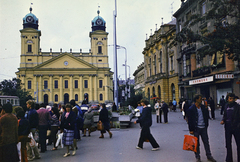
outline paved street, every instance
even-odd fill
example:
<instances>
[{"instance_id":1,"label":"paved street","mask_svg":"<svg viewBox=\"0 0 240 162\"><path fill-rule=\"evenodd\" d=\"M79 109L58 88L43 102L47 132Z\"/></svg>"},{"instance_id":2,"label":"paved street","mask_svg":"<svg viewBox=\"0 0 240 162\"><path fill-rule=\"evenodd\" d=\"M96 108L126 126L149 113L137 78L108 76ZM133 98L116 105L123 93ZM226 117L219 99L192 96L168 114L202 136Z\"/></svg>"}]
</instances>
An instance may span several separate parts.
<instances>
[{"instance_id":1,"label":"paved street","mask_svg":"<svg viewBox=\"0 0 240 162\"><path fill-rule=\"evenodd\" d=\"M156 161L165 162L195 162L194 152L186 151L182 150L183 140L185 134L189 134L188 130L187 125L181 114L178 109L178 112L169 112L169 124L162 124L156 123L155 115L153 115L153 124L151 128L151 132L159 144L161 149L157 151L151 151L152 147L151 147L150 143L144 143L144 150L139 150L135 148L137 144L139 138L140 128L138 124L136 125L132 123L130 128L122 129L112 129L113 136L111 140L107 133L104 139L100 139L98 138L100 134L98 131L93 132L90 137L82 137L82 141L78 141L78 148L77 152L75 156L71 156L64 158L63 156L67 148L60 148L55 151L50 151L53 146L48 146L48 152L41 154L41 159L34 161L38 162L45 161L57 162L64 161L73 162L77 161L94 162L131 162L135 161L140 162L158 162ZM213 157L219 162L223 162L226 154L224 136L224 130L223 126L219 124L222 116L220 116L220 112L218 109L216 112L216 120L211 120L210 125L208 129L210 141L210 145ZM200 143L201 153L201 158L203 162L207 162L204 149L202 143ZM237 161L236 150L236 145L233 141L233 148L234 160Z\"/></svg>"}]
</instances>

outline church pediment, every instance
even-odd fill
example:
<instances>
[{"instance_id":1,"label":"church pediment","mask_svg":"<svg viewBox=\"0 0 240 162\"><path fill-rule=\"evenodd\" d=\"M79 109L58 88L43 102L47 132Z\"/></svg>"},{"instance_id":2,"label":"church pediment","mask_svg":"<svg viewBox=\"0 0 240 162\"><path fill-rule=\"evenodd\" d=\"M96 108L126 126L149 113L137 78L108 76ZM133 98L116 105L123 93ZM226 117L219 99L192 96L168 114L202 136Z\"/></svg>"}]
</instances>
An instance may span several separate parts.
<instances>
[{"instance_id":1,"label":"church pediment","mask_svg":"<svg viewBox=\"0 0 240 162\"><path fill-rule=\"evenodd\" d=\"M41 64L33 68L36 69L97 69L97 67L83 60L73 56L73 55L66 53L65 53L56 57L44 62Z\"/></svg>"}]
</instances>

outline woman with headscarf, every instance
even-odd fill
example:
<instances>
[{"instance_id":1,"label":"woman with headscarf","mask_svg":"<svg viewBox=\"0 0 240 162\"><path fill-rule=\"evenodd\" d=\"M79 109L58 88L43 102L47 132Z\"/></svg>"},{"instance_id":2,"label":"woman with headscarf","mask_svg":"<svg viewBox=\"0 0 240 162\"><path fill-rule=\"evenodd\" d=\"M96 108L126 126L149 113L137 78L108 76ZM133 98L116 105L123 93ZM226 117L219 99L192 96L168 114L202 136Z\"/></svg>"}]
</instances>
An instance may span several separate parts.
<instances>
[{"instance_id":1,"label":"woman with headscarf","mask_svg":"<svg viewBox=\"0 0 240 162\"><path fill-rule=\"evenodd\" d=\"M101 132L101 136L98 138L104 138L104 134L107 130L111 139L112 137L112 133L110 131L110 123L108 113L108 109L107 111L106 106L104 103L102 104L101 105L102 108L99 115L99 122L103 122L102 123L104 127L103 131L102 129Z\"/></svg>"}]
</instances>

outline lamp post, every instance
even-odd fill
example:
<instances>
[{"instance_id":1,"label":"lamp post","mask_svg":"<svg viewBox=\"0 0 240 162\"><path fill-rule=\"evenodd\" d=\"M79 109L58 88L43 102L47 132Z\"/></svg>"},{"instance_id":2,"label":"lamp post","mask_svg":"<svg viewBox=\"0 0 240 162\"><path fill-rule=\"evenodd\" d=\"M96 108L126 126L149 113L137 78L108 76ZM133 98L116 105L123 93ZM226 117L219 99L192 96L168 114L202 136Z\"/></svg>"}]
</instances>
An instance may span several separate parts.
<instances>
[{"instance_id":1,"label":"lamp post","mask_svg":"<svg viewBox=\"0 0 240 162\"><path fill-rule=\"evenodd\" d=\"M125 71L128 66L129 68L129 93L128 98L130 98L130 66L126 64L122 64L122 66L125 66ZM127 94L127 87L125 89ZM125 100L127 96L128 95L125 95ZM126 80L126 86L127 84L127 78ZM125 74L126 74L126 73L125 72Z\"/></svg>"}]
</instances>

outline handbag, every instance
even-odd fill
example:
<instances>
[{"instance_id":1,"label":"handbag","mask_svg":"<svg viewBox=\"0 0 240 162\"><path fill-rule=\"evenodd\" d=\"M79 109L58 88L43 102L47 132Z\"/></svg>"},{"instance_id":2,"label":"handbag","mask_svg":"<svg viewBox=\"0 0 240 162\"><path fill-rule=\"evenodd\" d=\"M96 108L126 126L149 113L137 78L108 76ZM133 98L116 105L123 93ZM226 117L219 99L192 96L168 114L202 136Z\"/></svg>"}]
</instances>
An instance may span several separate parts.
<instances>
[{"instance_id":1,"label":"handbag","mask_svg":"<svg viewBox=\"0 0 240 162\"><path fill-rule=\"evenodd\" d=\"M97 124L97 130L101 130L100 131L104 130L104 127L101 121L100 120Z\"/></svg>"},{"instance_id":2,"label":"handbag","mask_svg":"<svg viewBox=\"0 0 240 162\"><path fill-rule=\"evenodd\" d=\"M197 150L198 138L194 136L190 135L184 135L183 150L192 151L197 152Z\"/></svg>"}]
</instances>

